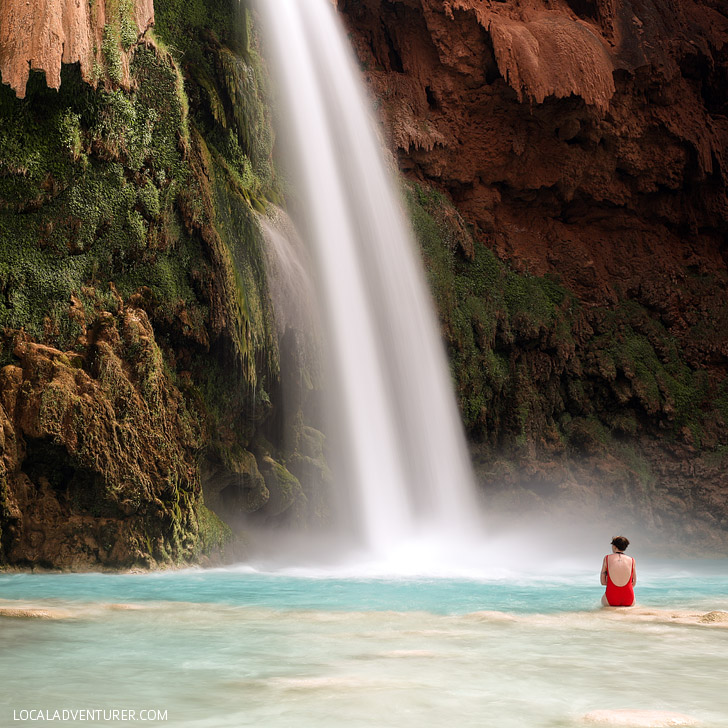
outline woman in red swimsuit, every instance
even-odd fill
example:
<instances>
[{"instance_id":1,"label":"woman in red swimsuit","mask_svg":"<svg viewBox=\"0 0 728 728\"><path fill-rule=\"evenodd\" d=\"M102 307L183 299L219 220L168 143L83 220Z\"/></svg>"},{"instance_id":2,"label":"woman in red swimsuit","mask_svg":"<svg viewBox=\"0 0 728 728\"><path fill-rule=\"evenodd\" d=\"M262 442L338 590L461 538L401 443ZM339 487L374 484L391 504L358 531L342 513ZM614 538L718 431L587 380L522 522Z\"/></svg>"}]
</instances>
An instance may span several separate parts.
<instances>
[{"instance_id":1,"label":"woman in red swimsuit","mask_svg":"<svg viewBox=\"0 0 728 728\"><path fill-rule=\"evenodd\" d=\"M628 607L633 605L635 600L634 591L634 586L636 582L636 572L634 559L623 554L629 544L629 540L622 536L614 538L611 543L612 547L612 554L605 556L603 561L600 580L602 585L606 586L606 590L601 603L605 606L621 606Z\"/></svg>"}]
</instances>

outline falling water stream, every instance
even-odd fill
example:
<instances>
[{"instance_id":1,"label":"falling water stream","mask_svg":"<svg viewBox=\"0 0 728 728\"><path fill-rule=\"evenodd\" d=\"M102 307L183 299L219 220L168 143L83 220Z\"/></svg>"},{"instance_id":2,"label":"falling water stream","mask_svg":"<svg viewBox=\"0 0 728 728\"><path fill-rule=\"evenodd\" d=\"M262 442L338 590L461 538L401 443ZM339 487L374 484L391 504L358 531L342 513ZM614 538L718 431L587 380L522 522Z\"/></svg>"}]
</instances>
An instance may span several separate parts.
<instances>
[{"instance_id":1,"label":"falling water stream","mask_svg":"<svg viewBox=\"0 0 728 728\"><path fill-rule=\"evenodd\" d=\"M330 1L286 0L260 3L273 69L281 90L282 129L292 153L291 168L303 212L299 221L312 248L332 362L331 401L336 404L333 416L343 434L338 439L338 489L350 498L345 511L364 546L373 553L388 553L413 539L453 543L475 532L476 510L471 472L444 351L420 263L395 185L387 168L346 38Z\"/></svg>"}]
</instances>

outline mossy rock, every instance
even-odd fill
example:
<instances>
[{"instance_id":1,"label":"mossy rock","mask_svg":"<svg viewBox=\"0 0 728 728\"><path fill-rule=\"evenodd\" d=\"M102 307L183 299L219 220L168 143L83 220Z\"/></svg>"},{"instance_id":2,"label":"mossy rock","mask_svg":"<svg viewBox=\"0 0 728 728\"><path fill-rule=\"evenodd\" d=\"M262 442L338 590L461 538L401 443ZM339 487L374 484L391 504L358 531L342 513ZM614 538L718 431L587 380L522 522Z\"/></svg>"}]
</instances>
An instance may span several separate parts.
<instances>
[{"instance_id":1,"label":"mossy rock","mask_svg":"<svg viewBox=\"0 0 728 728\"><path fill-rule=\"evenodd\" d=\"M200 504L196 510L198 535L197 546L197 553L198 557L202 555L209 557L224 557L226 547L230 544L233 538L233 534L230 527L204 505Z\"/></svg>"},{"instance_id":2,"label":"mossy rock","mask_svg":"<svg viewBox=\"0 0 728 728\"><path fill-rule=\"evenodd\" d=\"M570 444L578 451L588 455L595 455L605 453L610 439L610 435L608 431L601 422L595 418L579 418L572 419L566 427L566 431Z\"/></svg>"},{"instance_id":3,"label":"mossy rock","mask_svg":"<svg viewBox=\"0 0 728 728\"><path fill-rule=\"evenodd\" d=\"M265 508L265 516L276 517L290 510L295 512L293 518L303 513L306 503L306 497L298 479L281 464L269 456L263 456L260 460L260 470L265 480L270 496Z\"/></svg>"},{"instance_id":4,"label":"mossy rock","mask_svg":"<svg viewBox=\"0 0 728 728\"><path fill-rule=\"evenodd\" d=\"M295 451L307 457L318 460L325 464L326 460L324 452L326 437L322 432L310 426L302 424L298 429L295 448Z\"/></svg>"}]
</instances>

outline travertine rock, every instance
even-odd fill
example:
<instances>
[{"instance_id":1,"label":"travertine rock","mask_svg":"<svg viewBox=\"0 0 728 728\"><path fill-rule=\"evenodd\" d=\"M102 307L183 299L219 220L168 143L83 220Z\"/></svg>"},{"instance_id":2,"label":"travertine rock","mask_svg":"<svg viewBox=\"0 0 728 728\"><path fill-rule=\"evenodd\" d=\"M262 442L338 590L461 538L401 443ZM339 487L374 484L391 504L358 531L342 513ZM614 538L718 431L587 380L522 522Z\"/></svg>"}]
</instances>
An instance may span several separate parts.
<instances>
[{"instance_id":1,"label":"travertine rock","mask_svg":"<svg viewBox=\"0 0 728 728\"><path fill-rule=\"evenodd\" d=\"M95 65L103 64L102 51L105 27L111 19L107 17L106 0L97 0L91 3L86 0L0 0L0 72L3 82L10 85L20 98L24 97L30 70L41 70L45 72L48 86L54 88L60 87L61 64L80 63L82 77L89 82L95 81ZM154 21L153 0L133 0L128 21L133 21L139 34L143 34ZM128 65L122 53L122 82L128 82Z\"/></svg>"},{"instance_id":2,"label":"travertine rock","mask_svg":"<svg viewBox=\"0 0 728 728\"><path fill-rule=\"evenodd\" d=\"M200 446L200 422L187 409L182 395L167 376L149 319L143 310L130 307L115 315L104 311L85 336L88 345L85 357L34 342L21 332L15 334L14 356L17 363L0 368L0 505L4 512L3 556L11 564L81 569L97 565L128 566L187 558L194 551L195 517L193 511L201 495L195 460Z\"/></svg>"},{"instance_id":3,"label":"travertine rock","mask_svg":"<svg viewBox=\"0 0 728 728\"><path fill-rule=\"evenodd\" d=\"M619 709L615 710L601 710L593 711L583 716L583 722L592 725L615 726L622 728L662 728L699 725L699 721L691 716L672 711L628 709Z\"/></svg>"}]
</instances>

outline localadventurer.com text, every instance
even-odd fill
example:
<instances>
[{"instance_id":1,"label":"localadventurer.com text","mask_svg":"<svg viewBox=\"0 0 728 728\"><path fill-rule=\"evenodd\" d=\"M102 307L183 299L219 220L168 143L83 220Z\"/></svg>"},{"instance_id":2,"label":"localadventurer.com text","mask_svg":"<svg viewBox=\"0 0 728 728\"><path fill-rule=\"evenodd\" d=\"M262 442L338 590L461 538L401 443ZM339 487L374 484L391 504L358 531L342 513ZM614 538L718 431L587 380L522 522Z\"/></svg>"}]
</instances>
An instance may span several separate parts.
<instances>
[{"instance_id":1,"label":"localadventurer.com text","mask_svg":"<svg viewBox=\"0 0 728 728\"><path fill-rule=\"evenodd\" d=\"M21 709L13 711L13 720L19 722L45 722L62 721L67 722L76 721L80 722L99 721L107 722L167 721L167 710L149 709L136 710L132 709Z\"/></svg>"}]
</instances>

